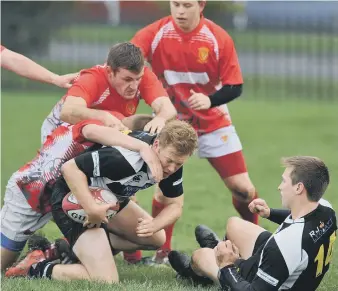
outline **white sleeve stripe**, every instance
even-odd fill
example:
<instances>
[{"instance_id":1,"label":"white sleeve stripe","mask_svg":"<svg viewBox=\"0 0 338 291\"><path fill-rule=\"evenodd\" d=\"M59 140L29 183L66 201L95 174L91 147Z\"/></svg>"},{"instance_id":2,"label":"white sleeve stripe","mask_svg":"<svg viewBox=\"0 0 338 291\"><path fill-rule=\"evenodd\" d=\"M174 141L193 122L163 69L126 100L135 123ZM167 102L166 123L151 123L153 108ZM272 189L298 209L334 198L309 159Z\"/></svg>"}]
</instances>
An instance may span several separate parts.
<instances>
[{"instance_id":1,"label":"white sleeve stripe","mask_svg":"<svg viewBox=\"0 0 338 291\"><path fill-rule=\"evenodd\" d=\"M257 276L258 276L266 282L273 286L277 286L277 284L280 281L266 273L259 268L257 272Z\"/></svg>"},{"instance_id":2,"label":"white sleeve stripe","mask_svg":"<svg viewBox=\"0 0 338 291\"><path fill-rule=\"evenodd\" d=\"M238 281L232 272L231 268L228 268L230 274L235 282L237 283Z\"/></svg>"},{"instance_id":3,"label":"white sleeve stripe","mask_svg":"<svg viewBox=\"0 0 338 291\"><path fill-rule=\"evenodd\" d=\"M99 177L100 175L100 170L99 155L97 151L90 153L92 154L93 164L93 177Z\"/></svg>"}]
</instances>

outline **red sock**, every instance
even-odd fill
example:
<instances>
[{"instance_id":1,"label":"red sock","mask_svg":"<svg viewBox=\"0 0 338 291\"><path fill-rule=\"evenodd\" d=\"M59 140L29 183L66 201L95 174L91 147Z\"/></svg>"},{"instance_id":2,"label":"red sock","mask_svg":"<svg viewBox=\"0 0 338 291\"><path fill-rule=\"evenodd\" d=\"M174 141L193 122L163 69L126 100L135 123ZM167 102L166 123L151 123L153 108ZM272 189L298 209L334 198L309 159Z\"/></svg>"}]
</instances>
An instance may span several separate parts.
<instances>
[{"instance_id":1,"label":"red sock","mask_svg":"<svg viewBox=\"0 0 338 291\"><path fill-rule=\"evenodd\" d=\"M131 253L129 252L124 251L123 254L124 260L125 260L130 263L135 263L141 260L142 258L142 254L141 250L137 250L137 251Z\"/></svg>"},{"instance_id":2,"label":"red sock","mask_svg":"<svg viewBox=\"0 0 338 291\"><path fill-rule=\"evenodd\" d=\"M251 212L248 207L251 201L247 203L248 202L242 202L237 200L233 197L232 199L234 207L243 219L258 225L258 221L259 215L257 214L251 213ZM252 200L258 198L257 192Z\"/></svg>"},{"instance_id":3,"label":"red sock","mask_svg":"<svg viewBox=\"0 0 338 291\"><path fill-rule=\"evenodd\" d=\"M160 250L169 251L171 250L171 241L174 227L175 223L173 223L165 228L166 238L166 240L164 244L160 249ZM152 206L152 216L155 217L165 208L165 205L159 202L154 198L153 197Z\"/></svg>"}]
</instances>

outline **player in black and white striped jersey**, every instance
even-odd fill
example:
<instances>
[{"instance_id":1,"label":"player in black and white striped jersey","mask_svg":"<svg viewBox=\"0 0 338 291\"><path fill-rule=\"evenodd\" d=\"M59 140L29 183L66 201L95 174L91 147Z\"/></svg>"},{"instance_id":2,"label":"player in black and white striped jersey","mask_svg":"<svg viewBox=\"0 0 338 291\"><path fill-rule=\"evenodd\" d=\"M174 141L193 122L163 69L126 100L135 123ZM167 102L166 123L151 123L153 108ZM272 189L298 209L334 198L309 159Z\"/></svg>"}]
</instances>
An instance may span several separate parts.
<instances>
[{"instance_id":1,"label":"player in black and white striped jersey","mask_svg":"<svg viewBox=\"0 0 338 291\"><path fill-rule=\"evenodd\" d=\"M110 283L118 281L118 275L113 257L113 252L122 251L133 251L138 249L153 250L159 248L165 241L165 234L163 228L177 220L181 214L183 201L182 164L191 156L197 145L197 135L193 128L187 123L176 119L167 123L160 133L156 136L143 132L130 133L130 135L142 140L150 145L159 158L163 171L163 178L158 185L171 202L156 218L152 218L148 213L135 203L128 199L138 191L157 184L152 176L148 166L137 152L130 151L120 147L97 147L90 150L65 163L62 167L63 178L57 181L54 187L51 200L53 217L56 223L69 242L80 263L71 265L62 265L43 261L31 267L28 273L29 277L44 277L61 280L77 279L100 280ZM96 186L108 189L114 193L120 202L120 211L103 227L101 222L105 220L107 205L97 204L91 195L88 186ZM74 194L88 216L87 221L90 229L70 219L64 212L62 208L62 200L70 191Z\"/></svg>"},{"instance_id":2,"label":"player in black and white striped jersey","mask_svg":"<svg viewBox=\"0 0 338 291\"><path fill-rule=\"evenodd\" d=\"M221 243L213 231L204 226L197 226L195 235L202 248L194 252L191 259L185 254L175 251L169 254L169 260L175 270L183 277L190 277L197 283L206 284L214 282L220 284L223 290L240 291L271 291L276 290L309 291L316 290L329 268L336 236L337 225L335 212L330 204L321 198L329 183L329 171L323 162L317 158L304 156L299 156L284 159L283 163L286 167L279 189L281 194L283 206L289 210L271 210L263 199L256 199L249 206L250 210L281 225L273 234L258 226L238 218L230 218L227 224L226 239Z\"/></svg>"}]
</instances>

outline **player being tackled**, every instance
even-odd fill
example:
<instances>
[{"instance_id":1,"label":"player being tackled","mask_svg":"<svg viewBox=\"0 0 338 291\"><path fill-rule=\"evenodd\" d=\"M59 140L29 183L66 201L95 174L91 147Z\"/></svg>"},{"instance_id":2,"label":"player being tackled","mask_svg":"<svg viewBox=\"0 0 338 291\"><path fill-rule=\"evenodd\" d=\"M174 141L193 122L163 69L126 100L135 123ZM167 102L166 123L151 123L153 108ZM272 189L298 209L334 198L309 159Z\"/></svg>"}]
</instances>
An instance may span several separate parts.
<instances>
[{"instance_id":1,"label":"player being tackled","mask_svg":"<svg viewBox=\"0 0 338 291\"><path fill-rule=\"evenodd\" d=\"M283 159L283 163L286 168L282 176L282 181L279 187L283 206L289 210L270 209L263 199L256 199L250 203L249 210L280 225L273 234L258 226L236 217L229 219L226 228L226 236L222 242L214 232L205 226L197 226L195 234L201 248L195 251L191 258L185 254L177 251L172 251L169 255L169 260L172 266L181 277L190 279L196 284L210 284L215 283L221 285L222 290L243 291L249 290L270 291L276 290L309 291L316 290L329 268L336 236L337 225L335 212L327 201L321 199L329 183L329 172L324 163L318 158L305 156L298 156Z\"/></svg>"}]
</instances>

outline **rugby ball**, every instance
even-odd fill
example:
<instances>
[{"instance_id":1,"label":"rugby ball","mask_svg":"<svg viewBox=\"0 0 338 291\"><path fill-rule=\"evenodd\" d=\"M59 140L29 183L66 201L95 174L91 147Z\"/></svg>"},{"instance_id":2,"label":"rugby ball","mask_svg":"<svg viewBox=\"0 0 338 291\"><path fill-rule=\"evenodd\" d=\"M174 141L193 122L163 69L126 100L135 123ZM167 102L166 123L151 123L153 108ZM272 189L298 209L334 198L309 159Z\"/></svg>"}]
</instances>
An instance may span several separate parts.
<instances>
[{"instance_id":1,"label":"rugby ball","mask_svg":"<svg viewBox=\"0 0 338 291\"><path fill-rule=\"evenodd\" d=\"M82 207L78 202L75 196L71 191L63 198L62 205L63 211L74 221L82 224L86 221L87 215ZM118 200L114 194L114 193L106 189L101 188L97 187L89 187L91 193L97 204L107 203L111 203L116 204L116 206L108 210L106 216L108 220L115 216L119 209L119 204Z\"/></svg>"}]
</instances>

